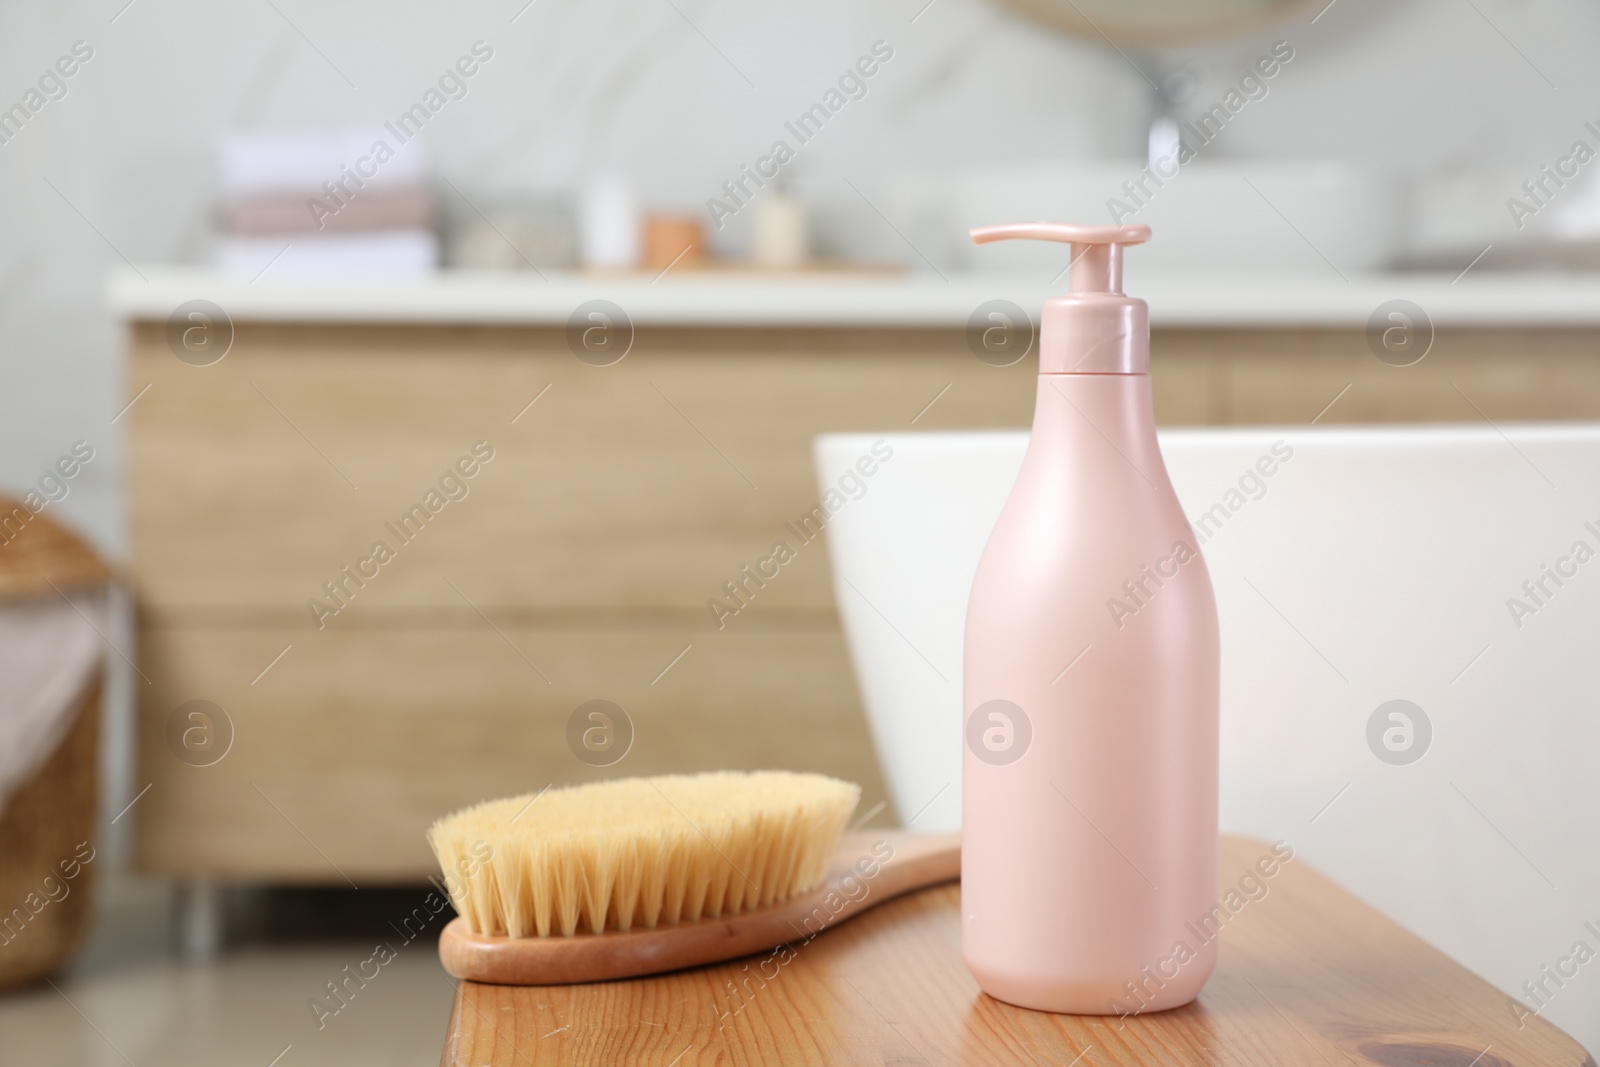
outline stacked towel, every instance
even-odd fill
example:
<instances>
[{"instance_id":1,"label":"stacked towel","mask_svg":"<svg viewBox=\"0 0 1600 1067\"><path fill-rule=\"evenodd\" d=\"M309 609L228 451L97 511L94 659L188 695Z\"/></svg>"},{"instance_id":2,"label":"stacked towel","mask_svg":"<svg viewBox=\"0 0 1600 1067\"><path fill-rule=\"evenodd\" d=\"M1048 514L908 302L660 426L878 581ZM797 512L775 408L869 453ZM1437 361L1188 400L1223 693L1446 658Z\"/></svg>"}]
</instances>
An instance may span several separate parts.
<instances>
[{"instance_id":1,"label":"stacked towel","mask_svg":"<svg viewBox=\"0 0 1600 1067\"><path fill-rule=\"evenodd\" d=\"M428 156L419 141L402 141L387 126L322 133L226 135L218 144L218 175L221 198L217 263L226 272L252 278L268 275L416 276L434 270L439 260Z\"/></svg>"}]
</instances>

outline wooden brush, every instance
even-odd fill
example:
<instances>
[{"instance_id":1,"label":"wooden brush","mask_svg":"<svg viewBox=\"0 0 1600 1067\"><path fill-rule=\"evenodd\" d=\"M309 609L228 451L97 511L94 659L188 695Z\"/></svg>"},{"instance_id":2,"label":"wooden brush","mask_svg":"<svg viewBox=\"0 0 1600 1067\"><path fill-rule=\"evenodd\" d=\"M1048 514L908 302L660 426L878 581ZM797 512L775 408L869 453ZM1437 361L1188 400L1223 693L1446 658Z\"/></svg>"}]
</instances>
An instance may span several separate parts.
<instances>
[{"instance_id":1,"label":"wooden brush","mask_svg":"<svg viewBox=\"0 0 1600 1067\"><path fill-rule=\"evenodd\" d=\"M890 831L853 835L841 845L841 833L859 798L859 786L819 775L783 772L723 773L617 780L484 803L439 820L427 833L458 915L441 934L440 954L447 971L459 978L507 984L559 984L643 975L728 959L809 937L897 894L959 877L959 846L955 837L927 838Z\"/></svg>"}]
</instances>

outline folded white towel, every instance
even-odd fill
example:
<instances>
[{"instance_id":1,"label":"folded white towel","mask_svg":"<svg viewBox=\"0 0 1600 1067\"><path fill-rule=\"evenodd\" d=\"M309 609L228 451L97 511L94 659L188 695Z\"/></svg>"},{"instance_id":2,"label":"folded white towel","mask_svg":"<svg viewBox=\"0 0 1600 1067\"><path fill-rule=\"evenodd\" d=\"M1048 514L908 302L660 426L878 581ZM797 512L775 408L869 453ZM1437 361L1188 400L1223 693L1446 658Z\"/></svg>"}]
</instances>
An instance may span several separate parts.
<instances>
[{"instance_id":1,"label":"folded white towel","mask_svg":"<svg viewBox=\"0 0 1600 1067\"><path fill-rule=\"evenodd\" d=\"M71 713L103 654L101 633L107 631L109 611L104 593L76 593L72 604L60 598L0 603L0 815L16 791L30 780L55 751L73 723Z\"/></svg>"},{"instance_id":2,"label":"folded white towel","mask_svg":"<svg viewBox=\"0 0 1600 1067\"><path fill-rule=\"evenodd\" d=\"M434 272L440 259L437 235L425 230L390 230L384 231L305 234L284 234L268 236L227 235L218 239L215 250L216 264L225 275L250 280L265 276L268 280L291 277L420 277Z\"/></svg>"},{"instance_id":3,"label":"folded white towel","mask_svg":"<svg viewBox=\"0 0 1600 1067\"><path fill-rule=\"evenodd\" d=\"M416 187L428 184L432 162L421 142L406 143L381 125L337 130L278 133L231 133L219 138L216 151L219 191L225 201L247 195L287 193L303 196L322 195L323 183L346 181L348 189L357 187L345 176L354 172L366 188ZM384 144L380 163L374 155L374 145Z\"/></svg>"}]
</instances>

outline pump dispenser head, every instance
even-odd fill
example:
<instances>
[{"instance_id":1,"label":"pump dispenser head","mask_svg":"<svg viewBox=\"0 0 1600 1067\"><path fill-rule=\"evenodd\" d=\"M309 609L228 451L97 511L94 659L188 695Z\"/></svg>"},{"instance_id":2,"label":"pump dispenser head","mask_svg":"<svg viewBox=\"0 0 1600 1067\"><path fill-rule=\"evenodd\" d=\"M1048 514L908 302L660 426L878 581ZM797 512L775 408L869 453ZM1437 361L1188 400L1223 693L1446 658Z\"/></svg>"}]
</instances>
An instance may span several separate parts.
<instances>
[{"instance_id":1,"label":"pump dispenser head","mask_svg":"<svg viewBox=\"0 0 1600 1067\"><path fill-rule=\"evenodd\" d=\"M1006 239L1035 239L1068 243L1071 247L1069 294L1044 303L1040 335L1040 374L1143 374L1148 372L1148 308L1144 301L1122 294L1122 247L1150 240L1151 232L1147 225L1101 226L1038 222L981 227L969 232L977 245Z\"/></svg>"}]
</instances>

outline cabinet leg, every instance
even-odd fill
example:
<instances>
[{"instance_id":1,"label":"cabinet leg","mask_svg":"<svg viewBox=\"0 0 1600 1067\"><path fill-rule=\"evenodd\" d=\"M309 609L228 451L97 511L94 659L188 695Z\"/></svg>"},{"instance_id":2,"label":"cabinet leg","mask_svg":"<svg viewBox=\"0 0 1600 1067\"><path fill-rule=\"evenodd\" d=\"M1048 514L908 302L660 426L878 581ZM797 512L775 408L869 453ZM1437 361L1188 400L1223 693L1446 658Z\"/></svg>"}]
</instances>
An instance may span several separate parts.
<instances>
[{"instance_id":1,"label":"cabinet leg","mask_svg":"<svg viewBox=\"0 0 1600 1067\"><path fill-rule=\"evenodd\" d=\"M175 928L177 953L185 962L204 963L213 961L220 956L225 938L225 922L221 887L209 880L197 879L178 883L175 897Z\"/></svg>"}]
</instances>

